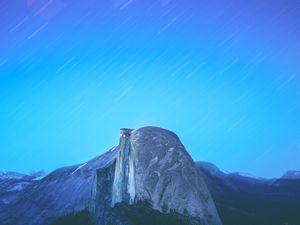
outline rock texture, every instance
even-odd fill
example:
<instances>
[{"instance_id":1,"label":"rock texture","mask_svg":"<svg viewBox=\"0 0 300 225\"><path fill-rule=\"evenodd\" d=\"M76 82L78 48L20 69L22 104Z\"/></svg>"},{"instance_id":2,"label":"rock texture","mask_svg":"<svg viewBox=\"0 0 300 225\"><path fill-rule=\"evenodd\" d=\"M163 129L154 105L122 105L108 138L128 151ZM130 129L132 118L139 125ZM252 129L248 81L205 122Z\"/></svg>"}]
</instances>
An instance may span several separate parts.
<instances>
[{"instance_id":1,"label":"rock texture","mask_svg":"<svg viewBox=\"0 0 300 225\"><path fill-rule=\"evenodd\" d=\"M181 214L200 218L206 224L214 225L221 224L220 220L213 201L201 176L194 162L187 152L177 136L172 132L158 128L150 127L146 127L133 132L131 137L132 147L136 153L135 163L136 165L136 170L135 174L136 178L136 199L150 201L153 206L153 208L165 213L173 211Z\"/></svg>"},{"instance_id":2,"label":"rock texture","mask_svg":"<svg viewBox=\"0 0 300 225\"><path fill-rule=\"evenodd\" d=\"M96 174L94 179L93 186L91 200L89 208L89 211L95 224L110 224L109 219L111 216L111 208L113 188L113 183L115 171L115 162L114 164L108 167L96 170Z\"/></svg>"},{"instance_id":3,"label":"rock texture","mask_svg":"<svg viewBox=\"0 0 300 225\"><path fill-rule=\"evenodd\" d=\"M170 131L155 127L145 127L137 130L123 129L121 131L120 143L118 147L118 156L116 160L114 178L110 185L112 185L111 207L122 206L133 206L130 208L142 207L146 207L162 214L174 214L187 217L192 218L194 222L186 224L218 225L222 224L219 217L213 201L202 177L194 162L187 152L177 136ZM99 187L94 189L93 198L97 203L94 203L92 209L95 209L94 205L99 205L103 200L100 193L107 192L106 185L101 185L102 177L100 182L96 178L94 187ZM103 209L99 210L92 210L93 217L97 219L97 214L101 214ZM94 222L98 225L105 225L110 223L101 219ZM132 224L128 222L119 224ZM110 200L106 199L106 204Z\"/></svg>"},{"instance_id":4,"label":"rock texture","mask_svg":"<svg viewBox=\"0 0 300 225\"><path fill-rule=\"evenodd\" d=\"M113 186L112 201L111 203L113 207L116 203L125 202L123 203L133 204L135 196L135 179L134 175L135 169L135 156L134 149L132 148L130 136L131 136L132 129L121 129L120 138L120 142L118 148L118 156L116 161Z\"/></svg>"}]
</instances>

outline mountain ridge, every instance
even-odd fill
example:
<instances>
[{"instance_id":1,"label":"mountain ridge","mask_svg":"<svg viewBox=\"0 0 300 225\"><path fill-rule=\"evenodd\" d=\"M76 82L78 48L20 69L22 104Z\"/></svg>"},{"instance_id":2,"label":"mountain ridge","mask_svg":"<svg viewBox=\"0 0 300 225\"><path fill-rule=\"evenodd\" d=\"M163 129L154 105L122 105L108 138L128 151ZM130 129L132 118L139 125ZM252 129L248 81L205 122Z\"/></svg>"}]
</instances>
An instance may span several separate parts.
<instances>
[{"instance_id":1,"label":"mountain ridge","mask_svg":"<svg viewBox=\"0 0 300 225\"><path fill-rule=\"evenodd\" d=\"M58 219L68 215L75 216L83 212L91 207L90 200L90 196L94 188L96 171L102 171L98 178L103 179L110 173L108 181L110 182L119 150L117 146L85 163L61 168L57 169L41 179L26 180L28 182L24 188L12 190L7 188L7 185L17 185L25 179L22 179L0 180L0 218L3 225L23 225L27 224L36 225L45 225L53 223ZM300 180L274 179L258 179L242 176L236 173L224 173L211 163L200 162L196 162L199 172L203 178L211 194L224 225L232 225L232 221L239 221L239 225L269 225L268 220L274 220L276 224L280 225L287 222L292 225L297 223L300 219L297 215L299 208L298 203L300 200ZM141 211L137 208L120 204L113 213L121 214L125 212L130 213L138 220L136 216ZM160 212L150 211L147 205L144 205L142 209L155 218L164 218ZM178 216L172 214L171 217L165 217L166 221ZM166 147L166 151L172 150L172 147ZM286 209L282 210L281 203ZM150 138L152 142L157 139ZM259 205L261 210L256 210ZM109 204L112 201L107 199ZM15 182L12 184L7 184L10 182ZM178 138L176 133L174 137ZM281 213L277 212L281 209Z\"/></svg>"}]
</instances>

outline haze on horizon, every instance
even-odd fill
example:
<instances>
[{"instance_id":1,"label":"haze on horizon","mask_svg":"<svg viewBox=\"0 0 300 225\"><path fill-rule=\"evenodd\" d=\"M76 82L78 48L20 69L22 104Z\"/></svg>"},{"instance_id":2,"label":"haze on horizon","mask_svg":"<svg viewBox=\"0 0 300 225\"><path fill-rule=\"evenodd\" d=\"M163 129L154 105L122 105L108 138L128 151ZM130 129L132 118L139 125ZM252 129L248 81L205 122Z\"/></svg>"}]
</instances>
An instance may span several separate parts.
<instances>
[{"instance_id":1,"label":"haze on horizon","mask_svg":"<svg viewBox=\"0 0 300 225\"><path fill-rule=\"evenodd\" d=\"M81 1L61 0L15 0L0 2L0 159L0 170L25 172L43 169L49 172L57 168L84 162L108 150L118 144L120 127L138 128L144 126L159 126L176 132L195 161L211 161L224 171L236 171L262 177L280 177L286 170L300 170L300 2L295 0L264 1L256 0L251 1L235 0L224 1L210 0L162 0L148 1L126 0Z\"/></svg>"}]
</instances>

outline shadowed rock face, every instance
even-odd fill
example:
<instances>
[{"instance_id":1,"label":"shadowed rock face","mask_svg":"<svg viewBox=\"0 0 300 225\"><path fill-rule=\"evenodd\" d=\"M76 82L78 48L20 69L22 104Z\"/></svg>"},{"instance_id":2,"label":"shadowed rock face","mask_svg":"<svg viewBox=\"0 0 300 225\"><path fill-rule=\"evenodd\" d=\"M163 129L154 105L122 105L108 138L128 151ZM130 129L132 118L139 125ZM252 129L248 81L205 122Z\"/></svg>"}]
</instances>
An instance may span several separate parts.
<instances>
[{"instance_id":1,"label":"shadowed rock face","mask_svg":"<svg viewBox=\"0 0 300 225\"><path fill-rule=\"evenodd\" d=\"M109 222L111 215L112 211L111 210L112 195L113 189L113 182L115 170L115 164L114 164L110 166L102 169L97 170L94 180L92 192L91 200L89 208L89 211L95 224L109 224Z\"/></svg>"},{"instance_id":2,"label":"shadowed rock face","mask_svg":"<svg viewBox=\"0 0 300 225\"><path fill-rule=\"evenodd\" d=\"M111 206L118 209L125 209L122 206L127 205L128 211L133 212L138 211L137 205L147 205L147 208L154 211L150 213L147 209L148 214L145 217L155 211L154 215L160 216L173 214L179 217L188 217L193 218L192 222L186 224L219 225L221 223L213 201L201 175L195 164L176 135L169 131L160 128L152 127L145 127L134 131L127 129L121 130L120 143L118 147L118 156L116 160L114 177L111 183L112 187ZM104 191L102 184L98 182L96 185L99 189L94 189L93 196L101 195ZM126 218L127 222L120 222L124 216L114 223L119 224L135 224ZM95 223L101 225L113 223L113 222L95 220ZM92 217L96 218L99 213L103 215L101 210L95 210ZM100 198L94 197L95 202L94 205L101 204ZM110 216L103 216L107 218ZM111 213L117 209L114 209Z\"/></svg>"}]
</instances>

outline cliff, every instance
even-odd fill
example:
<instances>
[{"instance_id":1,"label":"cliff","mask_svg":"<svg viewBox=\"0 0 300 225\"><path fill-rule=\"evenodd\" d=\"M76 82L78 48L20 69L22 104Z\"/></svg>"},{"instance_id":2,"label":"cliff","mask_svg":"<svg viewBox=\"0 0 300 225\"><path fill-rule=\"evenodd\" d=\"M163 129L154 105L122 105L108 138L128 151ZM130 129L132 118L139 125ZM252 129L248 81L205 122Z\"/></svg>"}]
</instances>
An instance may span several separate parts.
<instances>
[{"instance_id":1,"label":"cliff","mask_svg":"<svg viewBox=\"0 0 300 225\"><path fill-rule=\"evenodd\" d=\"M217 225L222 224L219 217L213 201L202 177L198 169L177 136L171 132L160 128L152 127L145 127L134 131L127 129L121 129L120 142L118 148L118 155L116 160L113 179L110 175L112 189L111 202L107 216L103 215L103 206L96 210L95 206L103 204L103 200L101 193L107 193L107 189L101 186L108 186L103 184L103 178L96 178L93 191L92 215L97 225L104 225L112 223L109 215L112 215L117 209L119 217L113 223L128 224L136 224L137 217L136 213L141 208L147 208L147 213L143 213L145 218L152 213L162 216L174 214L178 217L187 218L192 222L185 222L185 224ZM120 210L127 210L127 215L123 216ZM134 219L128 219L128 212ZM105 200L105 204L108 205L109 201ZM169 224L168 218L165 224ZM115 213L114 219L118 217ZM97 215L101 214L102 219ZM97 174L102 173L98 170Z\"/></svg>"}]
</instances>

